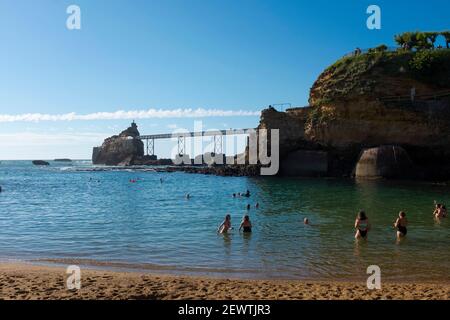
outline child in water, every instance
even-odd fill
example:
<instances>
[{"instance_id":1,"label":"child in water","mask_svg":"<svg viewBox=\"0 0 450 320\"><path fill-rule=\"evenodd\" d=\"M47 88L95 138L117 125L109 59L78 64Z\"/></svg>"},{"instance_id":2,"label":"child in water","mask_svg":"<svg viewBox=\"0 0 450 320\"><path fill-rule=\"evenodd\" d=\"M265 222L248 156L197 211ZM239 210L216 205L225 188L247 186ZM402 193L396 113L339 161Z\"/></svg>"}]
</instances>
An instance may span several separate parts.
<instances>
[{"instance_id":1,"label":"child in water","mask_svg":"<svg viewBox=\"0 0 450 320\"><path fill-rule=\"evenodd\" d=\"M355 221L355 229L357 230L355 235L355 239L367 239L367 235L370 228L369 220L366 215L364 211L360 211L357 216L356 220Z\"/></svg>"},{"instance_id":2,"label":"child in water","mask_svg":"<svg viewBox=\"0 0 450 320\"><path fill-rule=\"evenodd\" d=\"M407 226L408 222L406 218L406 213L402 211L399 214L399 216L394 224L394 227L397 228L397 238L399 239L406 236L407 232Z\"/></svg>"},{"instance_id":3,"label":"child in water","mask_svg":"<svg viewBox=\"0 0 450 320\"><path fill-rule=\"evenodd\" d=\"M232 229L231 224L231 216L228 214L227 214L224 221L222 223L219 227L217 231L217 232L222 234L227 232Z\"/></svg>"},{"instance_id":4,"label":"child in water","mask_svg":"<svg viewBox=\"0 0 450 320\"><path fill-rule=\"evenodd\" d=\"M242 221L239 229L239 232L242 228L244 233L248 233L252 232L252 225L251 223L248 215L245 215Z\"/></svg>"}]
</instances>

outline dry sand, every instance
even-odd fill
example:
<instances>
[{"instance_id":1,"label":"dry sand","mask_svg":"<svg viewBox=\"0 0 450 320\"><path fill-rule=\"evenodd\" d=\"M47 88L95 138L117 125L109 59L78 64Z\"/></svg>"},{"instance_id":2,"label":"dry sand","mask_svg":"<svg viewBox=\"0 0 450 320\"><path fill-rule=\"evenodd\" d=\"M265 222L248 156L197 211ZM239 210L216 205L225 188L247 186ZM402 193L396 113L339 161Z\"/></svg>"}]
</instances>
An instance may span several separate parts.
<instances>
[{"instance_id":1,"label":"dry sand","mask_svg":"<svg viewBox=\"0 0 450 320\"><path fill-rule=\"evenodd\" d=\"M104 271L82 269L80 290L71 291L66 289L66 280L68 276L65 272L65 268L22 264L1 263L0 268L0 299L170 299L213 299L273 300L350 299L430 299L448 300L450 295L450 283L441 284L425 283L403 284L383 283L381 290L370 291L363 282L354 283L346 282L310 282L291 280L232 280L201 277L179 276L164 276L144 273Z\"/></svg>"}]
</instances>

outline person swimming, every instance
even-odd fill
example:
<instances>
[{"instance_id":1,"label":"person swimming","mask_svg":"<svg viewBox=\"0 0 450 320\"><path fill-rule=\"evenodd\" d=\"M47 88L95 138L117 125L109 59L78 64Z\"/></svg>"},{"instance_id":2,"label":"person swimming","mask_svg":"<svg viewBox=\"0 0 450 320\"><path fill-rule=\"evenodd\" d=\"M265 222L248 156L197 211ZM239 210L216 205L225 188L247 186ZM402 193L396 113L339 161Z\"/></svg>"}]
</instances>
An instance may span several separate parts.
<instances>
[{"instance_id":1,"label":"person swimming","mask_svg":"<svg viewBox=\"0 0 450 320\"><path fill-rule=\"evenodd\" d=\"M434 217L437 219L445 218L447 216L446 207L442 204L436 204L435 207L435 209L433 213Z\"/></svg>"},{"instance_id":2,"label":"person swimming","mask_svg":"<svg viewBox=\"0 0 450 320\"><path fill-rule=\"evenodd\" d=\"M232 198L236 198L236 194L234 192L232 196L234 197Z\"/></svg>"},{"instance_id":3,"label":"person swimming","mask_svg":"<svg viewBox=\"0 0 450 320\"><path fill-rule=\"evenodd\" d=\"M232 229L231 224L231 217L228 213L220 226L218 227L217 232L222 234L227 232Z\"/></svg>"},{"instance_id":4,"label":"person swimming","mask_svg":"<svg viewBox=\"0 0 450 320\"><path fill-rule=\"evenodd\" d=\"M256 203L255 206L256 209L260 208L259 207L259 203Z\"/></svg>"},{"instance_id":5,"label":"person swimming","mask_svg":"<svg viewBox=\"0 0 450 320\"><path fill-rule=\"evenodd\" d=\"M355 235L355 239L359 239L361 238L366 239L367 237L368 232L370 229L369 219L367 217L364 211L362 209L358 214L356 219L355 222L355 229L357 230Z\"/></svg>"},{"instance_id":6,"label":"person swimming","mask_svg":"<svg viewBox=\"0 0 450 320\"><path fill-rule=\"evenodd\" d=\"M243 230L244 233L248 233L252 232L252 225L251 223L248 215L245 215L242 221L239 229L240 232L242 228Z\"/></svg>"},{"instance_id":7,"label":"person swimming","mask_svg":"<svg viewBox=\"0 0 450 320\"><path fill-rule=\"evenodd\" d=\"M186 196L185 196L188 201L190 198L191 197L189 193L187 193Z\"/></svg>"},{"instance_id":8,"label":"person swimming","mask_svg":"<svg viewBox=\"0 0 450 320\"><path fill-rule=\"evenodd\" d=\"M248 203L246 209L249 210L251 209L251 205L249 204Z\"/></svg>"},{"instance_id":9,"label":"person swimming","mask_svg":"<svg viewBox=\"0 0 450 320\"><path fill-rule=\"evenodd\" d=\"M248 190L246 190L246 193L242 195L245 197L250 197L251 195L250 196L250 191Z\"/></svg>"},{"instance_id":10,"label":"person swimming","mask_svg":"<svg viewBox=\"0 0 450 320\"><path fill-rule=\"evenodd\" d=\"M306 216L303 220L304 225L309 225L309 220Z\"/></svg>"},{"instance_id":11,"label":"person swimming","mask_svg":"<svg viewBox=\"0 0 450 320\"><path fill-rule=\"evenodd\" d=\"M402 210L399 214L399 216L394 224L394 227L397 228L397 238L401 238L407 235L407 226L408 222L406 218L406 213L403 211Z\"/></svg>"}]
</instances>

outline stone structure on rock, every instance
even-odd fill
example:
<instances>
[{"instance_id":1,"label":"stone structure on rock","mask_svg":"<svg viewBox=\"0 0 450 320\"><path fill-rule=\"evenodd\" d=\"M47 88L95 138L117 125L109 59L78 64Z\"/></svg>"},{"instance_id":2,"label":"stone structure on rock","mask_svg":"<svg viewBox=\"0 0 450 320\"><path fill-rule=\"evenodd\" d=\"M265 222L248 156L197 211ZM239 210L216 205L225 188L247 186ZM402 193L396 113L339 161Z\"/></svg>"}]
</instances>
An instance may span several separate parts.
<instances>
[{"instance_id":1,"label":"stone structure on rock","mask_svg":"<svg viewBox=\"0 0 450 320\"><path fill-rule=\"evenodd\" d=\"M408 155L404 149L398 146L383 146L375 148L370 148L363 151L355 167L355 178L362 178L374 179L379 178L394 178L398 179L409 178L413 178L415 173L413 165Z\"/></svg>"},{"instance_id":2,"label":"stone structure on rock","mask_svg":"<svg viewBox=\"0 0 450 320\"><path fill-rule=\"evenodd\" d=\"M123 131L119 134L105 139L101 147L94 147L93 151L92 160L93 164L98 164L118 166L126 166L133 165L141 161L144 157L144 146L142 141L136 138L140 135L136 124L133 122L130 127Z\"/></svg>"}]
</instances>

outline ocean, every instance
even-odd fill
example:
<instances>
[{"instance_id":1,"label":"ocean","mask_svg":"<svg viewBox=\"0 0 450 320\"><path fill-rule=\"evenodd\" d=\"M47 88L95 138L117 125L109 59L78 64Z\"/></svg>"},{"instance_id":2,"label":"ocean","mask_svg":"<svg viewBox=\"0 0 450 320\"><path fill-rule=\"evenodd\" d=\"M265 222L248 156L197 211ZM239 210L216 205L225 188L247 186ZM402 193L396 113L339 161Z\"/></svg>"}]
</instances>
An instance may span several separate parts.
<instances>
[{"instance_id":1,"label":"ocean","mask_svg":"<svg viewBox=\"0 0 450 320\"><path fill-rule=\"evenodd\" d=\"M382 279L394 281L437 281L450 279L448 271L450 230L448 219L438 222L433 219L434 200L450 204L450 187L423 182L389 181L356 181L348 179L318 179L263 177L225 177L177 172L172 173L158 172L150 168L121 168L93 166L90 161L53 162L47 167L33 166L30 161L1 161L0 166L0 185L3 190L0 194L0 260L29 261L36 263L77 264L94 267L179 274L205 275L234 278L330 280L366 279L368 266L375 265L381 267ZM353 227L356 214L361 209L365 210L373 226L366 241L355 241ZM393 224L400 210L406 211L409 224L407 237L398 244ZM218 234L216 230L226 214L231 214L233 229L229 235ZM248 213L254 228L252 234L243 234L238 231L240 220ZM249 189L251 198L232 197L233 193L243 192ZM308 217L312 225L303 225L303 217ZM184 197L189 192L191 199Z\"/></svg>"}]
</instances>

